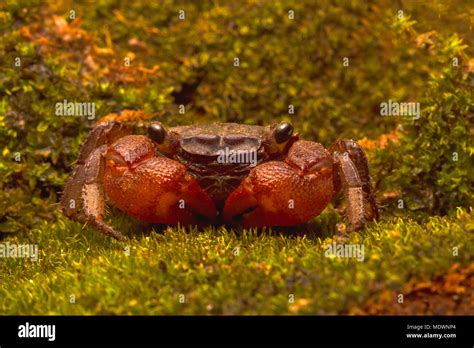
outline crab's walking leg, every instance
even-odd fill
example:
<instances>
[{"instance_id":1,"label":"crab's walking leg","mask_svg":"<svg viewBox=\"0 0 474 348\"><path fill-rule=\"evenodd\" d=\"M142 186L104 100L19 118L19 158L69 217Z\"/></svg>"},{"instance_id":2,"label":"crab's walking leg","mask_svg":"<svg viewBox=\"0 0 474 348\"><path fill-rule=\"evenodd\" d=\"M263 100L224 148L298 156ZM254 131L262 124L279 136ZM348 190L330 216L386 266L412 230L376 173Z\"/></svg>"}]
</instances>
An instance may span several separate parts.
<instances>
[{"instance_id":1,"label":"crab's walking leg","mask_svg":"<svg viewBox=\"0 0 474 348\"><path fill-rule=\"evenodd\" d=\"M379 214L377 205L373 191L369 171L368 160L363 150L359 144L352 140L339 139L330 147L329 151L332 153L338 152L344 156L349 158L353 164L354 164L362 185L362 189L364 197L364 210L370 209L370 213L366 211L366 218L373 220L379 220ZM335 189L339 191L341 183L336 175Z\"/></svg>"},{"instance_id":2,"label":"crab's walking leg","mask_svg":"<svg viewBox=\"0 0 474 348\"><path fill-rule=\"evenodd\" d=\"M363 193L362 182L355 166L349 157L336 151L334 155L335 164L338 171L339 177L342 182L342 186L347 202L347 214L349 222L351 225L352 230L358 230L362 228L365 223L364 196Z\"/></svg>"},{"instance_id":3,"label":"crab's walking leg","mask_svg":"<svg viewBox=\"0 0 474 348\"><path fill-rule=\"evenodd\" d=\"M88 159L85 165L85 183L82 192L82 196L83 212L86 218L86 222L93 226L103 233L121 241L125 240L126 238L104 222L102 218L105 211L104 191L102 181L104 171L105 163L104 157L107 151L107 145L103 145L95 150Z\"/></svg>"},{"instance_id":4,"label":"crab's walking leg","mask_svg":"<svg viewBox=\"0 0 474 348\"><path fill-rule=\"evenodd\" d=\"M125 238L105 223L101 218L104 212L104 198L102 186L100 182L100 175L102 174L104 165L103 156L106 148L105 144L110 143L129 133L123 125L113 122L106 122L95 127L88 136L82 148L72 174L68 180L60 202L60 209L62 213L71 219L78 222L92 224L102 232L118 240L122 240Z\"/></svg>"}]
</instances>

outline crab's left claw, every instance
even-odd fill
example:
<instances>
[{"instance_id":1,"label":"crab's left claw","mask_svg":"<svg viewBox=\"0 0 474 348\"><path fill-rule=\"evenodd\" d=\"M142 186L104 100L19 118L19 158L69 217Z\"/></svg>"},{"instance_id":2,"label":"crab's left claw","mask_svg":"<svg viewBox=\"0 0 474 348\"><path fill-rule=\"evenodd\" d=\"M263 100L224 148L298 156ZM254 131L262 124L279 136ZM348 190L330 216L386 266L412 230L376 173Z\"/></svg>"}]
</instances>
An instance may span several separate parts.
<instances>
[{"instance_id":1,"label":"crab's left claw","mask_svg":"<svg viewBox=\"0 0 474 348\"><path fill-rule=\"evenodd\" d=\"M254 168L240 185L227 199L224 208L224 220L228 222L240 222L247 227L278 226L287 226L304 223L321 212L329 203L333 197L333 185L332 176L333 162L330 153L321 145L313 142L300 140L293 144L285 161L274 161L268 162Z\"/></svg>"}]
</instances>

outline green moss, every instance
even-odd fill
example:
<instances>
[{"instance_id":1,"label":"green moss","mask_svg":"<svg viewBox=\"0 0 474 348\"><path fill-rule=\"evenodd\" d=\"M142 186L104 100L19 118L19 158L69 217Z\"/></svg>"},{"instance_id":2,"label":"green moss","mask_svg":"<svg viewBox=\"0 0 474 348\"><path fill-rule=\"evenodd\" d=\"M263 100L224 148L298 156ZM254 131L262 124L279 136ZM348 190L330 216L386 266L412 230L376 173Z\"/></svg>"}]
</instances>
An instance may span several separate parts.
<instances>
[{"instance_id":1,"label":"green moss","mask_svg":"<svg viewBox=\"0 0 474 348\"><path fill-rule=\"evenodd\" d=\"M26 237L18 235L8 240L11 244L28 242L38 245L40 257L37 262L21 259L6 258L0 265L0 282L5 285L0 290L0 311L4 314L252 314L279 314L310 313L326 314L345 313L348 305L363 305L370 296L370 289L384 289L401 291L402 287L412 276L429 277L446 272L454 262L465 264L471 260L474 252L474 220L472 214L459 209L455 218L434 217L424 224L398 219L374 225L363 232L351 234L348 243L364 244L364 262L354 259L325 257L325 246L337 241L330 237L321 239L323 232L317 224L312 232L303 234L289 231L266 231L259 233L253 230L234 231L223 228L211 228L200 231L193 229L167 228L157 233L141 226L143 232L122 245L89 229L80 231L82 227L60 218L52 222L44 221ZM121 220L123 228L130 227L129 220ZM180 303L180 294L184 295L185 303ZM294 303L289 302L289 295L294 295ZM75 303L70 303L71 294L75 296ZM458 254L453 253L453 247L458 248Z\"/></svg>"},{"instance_id":2,"label":"green moss","mask_svg":"<svg viewBox=\"0 0 474 348\"><path fill-rule=\"evenodd\" d=\"M423 97L420 101L421 107L421 116L404 126L400 141L382 150L375 151L372 164L377 170L386 171L377 179L383 183L382 190L396 189L400 191L397 201L390 204L391 211L396 211L399 203L398 199L403 200L404 208L414 213L445 214L452 212L458 207L469 207L474 205L474 197L472 191L474 184L474 144L473 140L474 102L473 88L474 84L474 71L469 66L473 60L464 53L466 47L456 35L438 39L430 48L430 54L443 64L443 68L432 72L426 83L426 89Z\"/></svg>"}]
</instances>

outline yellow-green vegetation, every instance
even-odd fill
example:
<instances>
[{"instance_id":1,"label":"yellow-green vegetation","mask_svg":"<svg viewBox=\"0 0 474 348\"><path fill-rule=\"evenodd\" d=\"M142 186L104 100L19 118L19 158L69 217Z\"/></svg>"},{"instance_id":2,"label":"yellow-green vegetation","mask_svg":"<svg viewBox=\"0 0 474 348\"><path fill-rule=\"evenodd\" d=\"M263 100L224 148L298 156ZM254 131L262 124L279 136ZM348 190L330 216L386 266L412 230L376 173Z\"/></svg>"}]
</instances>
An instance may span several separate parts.
<instances>
[{"instance_id":1,"label":"yellow-green vegetation","mask_svg":"<svg viewBox=\"0 0 474 348\"><path fill-rule=\"evenodd\" d=\"M106 0L87 5L70 1L51 2L6 0L0 4L0 244L38 244L39 262L13 258L0 258L0 314L251 314L346 313L387 288L398 292L409 279L428 279L446 272L455 263L466 266L474 261L473 179L474 167L473 154L474 78L472 6L462 1L357 1L273 1L125 2ZM108 114L126 110L142 111L168 125L222 121L258 124L291 121L303 138L329 145L337 138L358 139L367 152L383 220L349 236L348 243L365 245L365 260L326 257L324 248L334 242L335 224L342 222L332 206L305 227L266 230L231 230L219 225L199 231L192 228L160 227L137 223L111 208L112 224L131 238L123 245L66 219L57 212L57 201L82 143L93 124ZM420 118L380 116L380 104L389 101L421 103ZM56 116L55 104L64 101L96 103L96 118ZM185 114L179 114L179 105L185 105Z\"/></svg>"},{"instance_id":2,"label":"yellow-green vegetation","mask_svg":"<svg viewBox=\"0 0 474 348\"><path fill-rule=\"evenodd\" d=\"M81 227L62 222L44 222L30 232L28 239L17 237L9 239L10 243L38 242L40 254L38 262L6 258L0 265L3 286L0 291L2 313L9 314L295 314L330 314L345 313L349 307L362 304L379 290L401 289L406 280L415 277L427 277L447 271L454 262L465 264L472 260L474 249L474 218L460 209L453 219L432 218L425 224L399 219L374 225L360 233L352 233L348 243L362 243L365 247L365 258L363 262L352 259L325 256L325 246L337 241L330 236L325 238L315 233L290 234L286 231L234 231L219 227L198 231L194 229L168 228L159 233L140 234L123 245L92 231L81 231ZM459 248L459 256L453 256L453 247Z\"/></svg>"}]
</instances>

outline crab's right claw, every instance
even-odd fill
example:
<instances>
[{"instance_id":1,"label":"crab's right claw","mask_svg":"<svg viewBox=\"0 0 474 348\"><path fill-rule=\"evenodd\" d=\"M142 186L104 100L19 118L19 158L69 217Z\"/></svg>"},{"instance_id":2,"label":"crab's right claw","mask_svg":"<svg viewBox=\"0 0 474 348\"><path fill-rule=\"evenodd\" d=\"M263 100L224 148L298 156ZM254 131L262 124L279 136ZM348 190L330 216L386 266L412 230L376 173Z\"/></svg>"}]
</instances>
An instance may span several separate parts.
<instances>
[{"instance_id":1,"label":"crab's right claw","mask_svg":"<svg viewBox=\"0 0 474 348\"><path fill-rule=\"evenodd\" d=\"M120 210L137 219L153 223L170 224L195 224L200 225L216 222L217 212L214 202L206 192L202 189L194 178L188 174L186 166L174 160L161 156L155 156L154 146L150 138L138 135L130 135L122 138L110 146L106 157L106 163L104 177L104 187L108 196Z\"/></svg>"}]
</instances>

